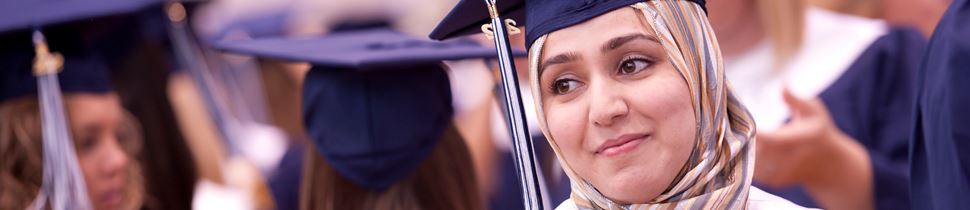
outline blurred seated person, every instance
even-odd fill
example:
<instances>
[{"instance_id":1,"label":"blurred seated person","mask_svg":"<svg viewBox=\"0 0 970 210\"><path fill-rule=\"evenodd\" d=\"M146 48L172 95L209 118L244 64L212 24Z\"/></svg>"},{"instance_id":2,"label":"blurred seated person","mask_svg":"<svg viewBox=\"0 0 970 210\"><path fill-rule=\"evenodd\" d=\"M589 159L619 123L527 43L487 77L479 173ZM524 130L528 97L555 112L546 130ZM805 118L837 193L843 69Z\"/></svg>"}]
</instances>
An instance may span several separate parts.
<instances>
[{"instance_id":1,"label":"blurred seated person","mask_svg":"<svg viewBox=\"0 0 970 210\"><path fill-rule=\"evenodd\" d=\"M841 14L815 7L807 6L799 1L749 0L711 1L710 19L724 53L726 75L741 101L749 108L758 126L757 160L754 180L766 190L804 206L834 209L909 209L909 192L907 182L909 123L912 119L915 72L925 41L917 30L889 26L884 21Z\"/></svg>"}]
</instances>

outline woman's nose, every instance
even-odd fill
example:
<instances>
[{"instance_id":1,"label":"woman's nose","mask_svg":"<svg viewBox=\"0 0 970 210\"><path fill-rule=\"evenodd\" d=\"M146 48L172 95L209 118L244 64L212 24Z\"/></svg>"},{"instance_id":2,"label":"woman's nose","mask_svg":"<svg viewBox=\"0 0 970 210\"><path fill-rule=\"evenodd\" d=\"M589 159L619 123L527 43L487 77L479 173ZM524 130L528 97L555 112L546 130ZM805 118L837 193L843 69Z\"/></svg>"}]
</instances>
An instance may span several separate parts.
<instances>
[{"instance_id":1,"label":"woman's nose","mask_svg":"<svg viewBox=\"0 0 970 210\"><path fill-rule=\"evenodd\" d=\"M611 126L616 120L626 116L629 110L627 105L621 94L617 91L617 89L608 84L600 84L591 86L589 119L591 119L592 123L597 126Z\"/></svg>"},{"instance_id":2,"label":"woman's nose","mask_svg":"<svg viewBox=\"0 0 970 210\"><path fill-rule=\"evenodd\" d=\"M120 144L117 139L110 139L108 147L102 163L105 170L108 174L114 174L124 172L127 167L129 163L129 157Z\"/></svg>"}]
</instances>

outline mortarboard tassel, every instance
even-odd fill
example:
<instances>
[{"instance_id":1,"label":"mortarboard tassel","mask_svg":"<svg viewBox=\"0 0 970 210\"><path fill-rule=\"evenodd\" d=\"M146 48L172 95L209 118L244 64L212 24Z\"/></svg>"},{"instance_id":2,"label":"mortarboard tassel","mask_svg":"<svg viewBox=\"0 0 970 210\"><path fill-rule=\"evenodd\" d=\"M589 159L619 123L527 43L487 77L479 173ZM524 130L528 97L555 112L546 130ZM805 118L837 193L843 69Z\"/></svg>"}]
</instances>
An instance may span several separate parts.
<instances>
[{"instance_id":1,"label":"mortarboard tassel","mask_svg":"<svg viewBox=\"0 0 970 210\"><path fill-rule=\"evenodd\" d=\"M239 160L253 164L264 176L270 174L282 157L287 143L283 136L282 132L260 121L265 119L265 108L254 104L262 104L261 98L256 98L255 103L246 103L247 99L263 96L261 92L251 95L233 94L232 90L237 90L243 87L238 81L247 79L255 85L261 82L255 69L249 69L248 74L240 72L245 70L227 71L220 76L208 66L205 60L206 56L203 50L195 40L188 27L187 11L180 0L173 0L167 4L165 11L169 19L169 32L178 62L190 75L202 94L207 109L227 147L229 161ZM262 87L253 89L260 91ZM226 82L221 85L218 81Z\"/></svg>"},{"instance_id":2,"label":"mortarboard tassel","mask_svg":"<svg viewBox=\"0 0 970 210\"><path fill-rule=\"evenodd\" d=\"M34 73L37 78L43 139L43 180L40 192L33 205L35 209L47 209L46 204L52 210L75 209L91 209L83 177L79 168L70 131L67 126L67 121L62 100L62 96L57 74L63 65L64 59L60 54L49 52L45 38L38 30L32 34L35 47L35 54Z\"/></svg>"},{"instance_id":3,"label":"mortarboard tassel","mask_svg":"<svg viewBox=\"0 0 970 210\"><path fill-rule=\"evenodd\" d=\"M498 55L503 91L504 89L506 118L512 136L513 154L521 184L525 209L536 210L546 209L546 201L543 196L543 180L535 158L536 154L528 129L515 67L512 58L512 53L508 38L508 32L519 33L518 29L514 27L515 21L508 19L503 21L498 13L495 0L484 0L491 18L490 25L483 25L482 29L485 34L494 41Z\"/></svg>"}]
</instances>

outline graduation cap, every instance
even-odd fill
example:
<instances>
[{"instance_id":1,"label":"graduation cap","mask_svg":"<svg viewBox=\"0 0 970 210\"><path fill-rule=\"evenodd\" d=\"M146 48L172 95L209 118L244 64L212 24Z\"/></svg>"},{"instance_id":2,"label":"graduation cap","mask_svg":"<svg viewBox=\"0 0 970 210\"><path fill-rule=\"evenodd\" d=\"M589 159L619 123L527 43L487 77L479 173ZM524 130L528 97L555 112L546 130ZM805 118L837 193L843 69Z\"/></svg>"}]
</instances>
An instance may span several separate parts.
<instances>
[{"instance_id":1,"label":"graduation cap","mask_svg":"<svg viewBox=\"0 0 970 210\"><path fill-rule=\"evenodd\" d=\"M110 80L108 64L98 52L86 50L77 52L68 52L61 54L63 61L62 67L57 75L59 79L59 84L61 91L71 93L104 93L112 91ZM38 92L38 86L33 69L35 64L33 48L21 49L17 53L7 49L0 53L0 63L3 63L3 69L0 73L0 102L16 99L27 96L36 96Z\"/></svg>"},{"instance_id":2,"label":"graduation cap","mask_svg":"<svg viewBox=\"0 0 970 210\"><path fill-rule=\"evenodd\" d=\"M62 23L89 19L133 12L155 5L162 3L162 0L47 0L9 0L7 1L0 1L0 14L5 14L0 21L0 33L15 30L29 29L35 27L58 24Z\"/></svg>"},{"instance_id":3,"label":"graduation cap","mask_svg":"<svg viewBox=\"0 0 970 210\"><path fill-rule=\"evenodd\" d=\"M495 9L506 18L524 22L529 28L526 32L526 42L527 48L531 48L531 44L542 35L583 22L623 6L627 6L639 2L644 2L645 0L514 0L497 0ZM431 33L429 37L436 40L442 40L481 32L481 25L489 23L491 18L484 0L461 0L446 16ZM706 12L705 0L688 0L699 4Z\"/></svg>"},{"instance_id":4,"label":"graduation cap","mask_svg":"<svg viewBox=\"0 0 970 210\"><path fill-rule=\"evenodd\" d=\"M434 28L429 37L435 40L442 40L479 33L481 33L481 26L490 23L490 14L484 0L460 0L438 25ZM524 0L504 0L496 2L496 8L500 14L502 14L504 18L508 18L513 20L524 21L526 10Z\"/></svg>"},{"instance_id":5,"label":"graduation cap","mask_svg":"<svg viewBox=\"0 0 970 210\"><path fill-rule=\"evenodd\" d=\"M64 92L87 92L102 93L111 91L111 74L110 67L117 58L138 41L131 38L140 35L134 31L143 30L149 26L134 25L126 19L135 19L139 17L129 16L156 7L161 11L161 5L167 1L161 0L14 0L0 2L0 59L2 71L0 73L0 102L24 96L37 95L38 89L33 70L36 54L41 44L47 53L61 60L56 75L59 79L59 89ZM189 0L190 3L200 3L206 0ZM147 32L165 34L164 30ZM136 29L122 27L141 27Z\"/></svg>"},{"instance_id":6,"label":"graduation cap","mask_svg":"<svg viewBox=\"0 0 970 210\"><path fill-rule=\"evenodd\" d=\"M303 110L304 124L309 136L319 152L338 173L360 186L374 190L383 190L405 177L425 159L450 125L453 113L451 93L447 74L441 60L448 60L495 57L494 50L470 41L440 42L410 37L387 29L371 29L335 33L321 38L269 38L239 41L225 41L217 43L215 47L234 53L284 60L309 62L312 66L305 78L303 90Z\"/></svg>"}]
</instances>

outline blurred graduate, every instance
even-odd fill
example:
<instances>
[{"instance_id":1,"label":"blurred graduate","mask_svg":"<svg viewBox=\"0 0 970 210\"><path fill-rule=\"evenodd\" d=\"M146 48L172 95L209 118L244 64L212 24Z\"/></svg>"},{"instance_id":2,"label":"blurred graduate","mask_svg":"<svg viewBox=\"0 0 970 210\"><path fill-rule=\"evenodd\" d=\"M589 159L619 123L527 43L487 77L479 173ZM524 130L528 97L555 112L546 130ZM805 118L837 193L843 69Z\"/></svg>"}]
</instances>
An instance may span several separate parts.
<instances>
[{"instance_id":1,"label":"blurred graduate","mask_svg":"<svg viewBox=\"0 0 970 210\"><path fill-rule=\"evenodd\" d=\"M304 78L302 104L303 121L312 146L306 148L300 192L300 209L483 209L473 164L464 139L454 125L451 87L443 60L495 57L494 49L480 47L477 43L467 41L437 42L408 36L386 29L360 29L336 32L320 38L267 38L244 41L226 41L216 45L228 52L271 59L309 62L312 66Z\"/></svg>"},{"instance_id":2,"label":"blurred graduate","mask_svg":"<svg viewBox=\"0 0 970 210\"><path fill-rule=\"evenodd\" d=\"M350 28L382 22L407 34L425 34L433 25L431 20L437 20L450 3L446 1L425 1L420 6L392 1L280 1L268 2L239 0L241 1L222 1L205 6L199 13L196 26L212 42L292 36L296 37L317 36ZM480 59L446 60L453 101L455 126L465 139L471 154L481 194L492 209L521 208L522 198L514 167L513 156L508 151L512 146L509 133L505 124L502 111L494 96L499 91L495 88L497 73L493 70L498 67ZM300 100L293 92L302 86L302 77L310 67L305 63L269 58L252 58L228 53L226 61L239 63L259 61L249 65L258 67L263 78L267 101L275 124L280 125L289 135L298 136L306 132L302 125L292 125L301 121L298 115ZM277 198L277 207L288 209L285 192L293 177L269 177L269 184ZM560 184L558 197L565 198L568 194L568 180L559 177ZM549 163L556 161L548 147L538 146L545 154L542 159ZM290 159L298 153L290 149L281 163L292 167ZM554 164L543 164L544 169L564 177ZM542 137L537 126L531 131L535 138ZM236 70L246 69L245 65L233 65ZM527 84L526 76L522 76L521 84ZM530 123L535 121L534 115L529 115ZM485 8L476 8L478 12L485 12ZM465 39L486 38L482 36ZM528 102L532 97L525 97Z\"/></svg>"},{"instance_id":3,"label":"blurred graduate","mask_svg":"<svg viewBox=\"0 0 970 210\"><path fill-rule=\"evenodd\" d=\"M109 42L107 32L119 30L113 26L118 15L157 4L152 1L101 1L91 5L84 1L41 2L14 4L8 0L1 8L17 14L0 22L3 46L0 50L0 60L3 64L0 76L0 172L0 209L141 209L146 196L144 180L138 157L142 148L142 133L139 123L122 105L120 97L113 87L110 66L112 62L97 46Z\"/></svg>"},{"instance_id":4,"label":"blurred graduate","mask_svg":"<svg viewBox=\"0 0 970 210\"><path fill-rule=\"evenodd\" d=\"M934 31L923 59L917 79L915 118L912 127L910 185L913 209L970 209L970 199L966 199L970 192L970 124L967 120L970 115L966 107L970 107L970 95L966 91L970 81L970 28L966 21L970 18L970 3L966 0L954 0Z\"/></svg>"},{"instance_id":5,"label":"blurred graduate","mask_svg":"<svg viewBox=\"0 0 970 210\"><path fill-rule=\"evenodd\" d=\"M34 199L44 194L69 192L58 192L42 191L42 186L57 185L41 178L43 173L59 173L53 176L70 176L83 175L83 181L89 205L95 209L139 209L145 196L142 172L137 158L142 147L141 127L128 111L122 108L119 97L111 88L105 61L94 52L74 52L70 49L54 48L64 53L64 70L60 75L65 121L49 122L41 116L56 114L41 111L36 93L30 88L19 87L36 87L31 76L29 55L15 58L29 58L25 60L13 61L5 58L4 62L8 65L27 68L5 69L5 73L19 72L17 76L5 75L5 95L0 105L0 138L3 161L0 165L3 188L0 192L0 207L7 209L24 209L31 205L43 204L33 203ZM78 156L65 159L77 163L58 163L79 166L80 174L63 171L51 171L53 167L46 167L50 153L56 153L42 143L42 138L49 138L50 133L46 133L42 123L46 126L50 123L64 123L70 130L69 138L55 139L64 143L70 141L72 152L60 154ZM79 208L85 208L79 203L74 203Z\"/></svg>"},{"instance_id":6,"label":"blurred graduate","mask_svg":"<svg viewBox=\"0 0 970 210\"><path fill-rule=\"evenodd\" d=\"M170 8L184 9L181 4L153 0L131 1L100 0L96 1L6 1L2 7L4 16L2 24L4 72L3 88L5 104L16 108L4 108L11 120L4 122L5 137L22 144L21 150L14 150L16 144L3 148L4 155L47 155L52 153L35 151L26 137L39 138L33 132L40 122L36 115L37 104L27 102L37 94L26 76L30 75L32 61L41 55L30 39L45 36L50 53L63 55L64 61L60 83L64 91L65 117L64 122L72 126L70 131L77 143L77 155L84 169L85 161L96 166L100 175L85 176L89 191L99 191L90 193L92 208L103 209L101 203L124 199L123 208L174 209L191 209L193 189L196 180L195 165L177 123L167 95L168 74L175 69L182 68L170 41L169 27L171 22ZM22 191L24 196L31 195L34 177L26 176L27 186L7 188L5 183L3 190ZM19 170L6 167L35 167L31 161L20 165L4 165L3 173L24 173ZM31 158L4 158L11 161L37 160ZM83 160L88 153L101 159ZM86 147L96 148L98 152L84 152ZM4 199L13 198L4 192ZM130 191L134 186L142 190ZM97 180L108 183L98 185Z\"/></svg>"},{"instance_id":7,"label":"blurred graduate","mask_svg":"<svg viewBox=\"0 0 970 210\"><path fill-rule=\"evenodd\" d=\"M725 72L739 98L751 111L758 126L758 159L754 178L759 186L802 205L830 209L908 209L907 167L909 126L912 116L916 72L925 41L919 31L912 28L891 25L882 20L848 15L809 5L801 1L739 0L711 2L711 21L725 56Z\"/></svg>"}]
</instances>

